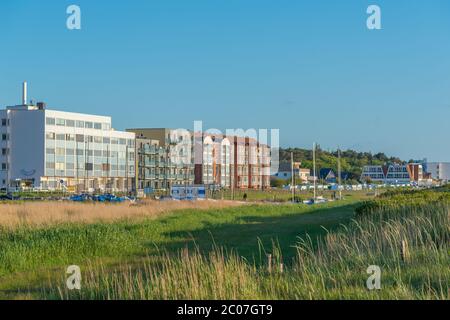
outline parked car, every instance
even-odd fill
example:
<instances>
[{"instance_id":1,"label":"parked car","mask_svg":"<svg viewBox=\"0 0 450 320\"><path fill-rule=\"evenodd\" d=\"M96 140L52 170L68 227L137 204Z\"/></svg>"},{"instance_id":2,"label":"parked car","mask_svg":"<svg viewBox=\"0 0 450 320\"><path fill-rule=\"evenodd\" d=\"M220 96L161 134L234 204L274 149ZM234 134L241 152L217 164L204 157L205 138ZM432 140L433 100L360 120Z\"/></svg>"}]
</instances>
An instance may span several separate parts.
<instances>
[{"instance_id":1,"label":"parked car","mask_svg":"<svg viewBox=\"0 0 450 320\"><path fill-rule=\"evenodd\" d=\"M2 201L8 200L10 201L15 200L19 200L20 198L21 197L17 197L10 193L9 193L5 195L0 195L0 200L4 200Z\"/></svg>"}]
</instances>

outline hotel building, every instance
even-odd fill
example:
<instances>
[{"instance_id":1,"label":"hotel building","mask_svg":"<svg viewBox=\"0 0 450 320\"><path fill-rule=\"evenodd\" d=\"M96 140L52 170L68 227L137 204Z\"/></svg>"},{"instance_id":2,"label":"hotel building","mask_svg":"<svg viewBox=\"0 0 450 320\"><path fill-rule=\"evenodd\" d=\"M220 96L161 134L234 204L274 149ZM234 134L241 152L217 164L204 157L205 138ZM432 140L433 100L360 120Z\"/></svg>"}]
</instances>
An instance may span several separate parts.
<instances>
[{"instance_id":1,"label":"hotel building","mask_svg":"<svg viewBox=\"0 0 450 320\"><path fill-rule=\"evenodd\" d=\"M75 192L90 191L116 191L127 192L134 189L135 173L135 133L116 131L112 128L111 117L47 110L44 103L27 103L27 88L24 82L22 104L8 107L4 110L0 110L1 128L0 126L2 152L0 156L1 169L0 174L0 185L2 189L27 188L33 188L45 190L66 190Z\"/></svg>"}]
</instances>

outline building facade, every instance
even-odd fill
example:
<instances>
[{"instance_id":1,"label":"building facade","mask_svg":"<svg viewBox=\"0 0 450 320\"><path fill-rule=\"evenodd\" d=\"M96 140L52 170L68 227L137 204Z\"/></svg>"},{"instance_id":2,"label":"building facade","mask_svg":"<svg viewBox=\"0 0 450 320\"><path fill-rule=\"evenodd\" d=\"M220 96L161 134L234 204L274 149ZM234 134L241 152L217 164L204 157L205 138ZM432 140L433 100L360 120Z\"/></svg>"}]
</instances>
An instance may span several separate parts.
<instances>
[{"instance_id":1,"label":"building facade","mask_svg":"<svg viewBox=\"0 0 450 320\"><path fill-rule=\"evenodd\" d=\"M171 186L181 185L194 185L194 169L190 134L186 134L185 130L178 130L162 128L150 128L148 129L127 129L128 132L132 132L136 135L137 173L137 188L147 190L170 190Z\"/></svg>"},{"instance_id":2,"label":"building facade","mask_svg":"<svg viewBox=\"0 0 450 320\"><path fill-rule=\"evenodd\" d=\"M169 189L173 186L194 185L205 185L209 187L251 189L262 189L270 186L270 147L259 143L255 139L235 137L228 137L224 135L212 135L204 133L195 133L182 129L150 128L142 129L128 129L127 131L135 133L137 138L137 147L136 152L138 156L138 188Z\"/></svg>"},{"instance_id":3,"label":"building facade","mask_svg":"<svg viewBox=\"0 0 450 320\"><path fill-rule=\"evenodd\" d=\"M426 169L429 174L431 174L431 178L437 180L446 181L450 181L450 163L448 162L429 162L427 163L426 164Z\"/></svg>"},{"instance_id":4,"label":"building facade","mask_svg":"<svg viewBox=\"0 0 450 320\"><path fill-rule=\"evenodd\" d=\"M278 170L273 176L277 178L287 180L292 179L292 170L297 182L304 183L308 183L311 178L311 170L306 168L301 168L301 162L293 162L293 164L289 161L284 161L279 163Z\"/></svg>"},{"instance_id":5,"label":"building facade","mask_svg":"<svg viewBox=\"0 0 450 320\"><path fill-rule=\"evenodd\" d=\"M361 177L361 181L370 181L383 183L390 184L406 184L414 182L420 182L424 179L424 174L422 165L417 163L412 163L408 164L392 164L383 166L381 165L374 165L364 166Z\"/></svg>"},{"instance_id":6,"label":"building facade","mask_svg":"<svg viewBox=\"0 0 450 320\"><path fill-rule=\"evenodd\" d=\"M248 189L264 189L270 187L271 148L268 145L260 143L255 138L221 135L217 134L213 135L205 133L197 133L195 136L195 183L219 186L225 188Z\"/></svg>"},{"instance_id":7,"label":"building facade","mask_svg":"<svg viewBox=\"0 0 450 320\"><path fill-rule=\"evenodd\" d=\"M45 104L41 103L35 105L26 103L26 85L24 84L24 97L22 105L12 106L0 111L0 118L2 122L0 129L2 138L1 142L2 154L0 158L1 165L0 180L2 189L33 188L44 190L66 190L75 192L90 191L128 192L134 189L135 173L135 134L126 132L115 131L112 126L110 117L58 111L46 109Z\"/></svg>"}]
</instances>

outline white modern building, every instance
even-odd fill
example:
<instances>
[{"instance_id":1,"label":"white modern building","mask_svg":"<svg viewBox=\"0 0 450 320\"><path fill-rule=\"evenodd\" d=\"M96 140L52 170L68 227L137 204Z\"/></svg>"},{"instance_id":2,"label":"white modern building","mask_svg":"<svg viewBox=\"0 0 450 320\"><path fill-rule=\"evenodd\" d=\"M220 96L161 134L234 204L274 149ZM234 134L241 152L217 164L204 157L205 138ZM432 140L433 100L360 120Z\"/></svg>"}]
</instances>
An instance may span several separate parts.
<instances>
[{"instance_id":1,"label":"white modern building","mask_svg":"<svg viewBox=\"0 0 450 320\"><path fill-rule=\"evenodd\" d=\"M0 111L1 126L0 185L1 189L30 188L37 188L45 190L92 191L98 190L105 191L129 191L133 189L135 178L135 133L116 131L112 128L111 117L47 110L44 103L27 103L27 86L24 82L22 105L12 106Z\"/></svg>"},{"instance_id":2,"label":"white modern building","mask_svg":"<svg viewBox=\"0 0 450 320\"><path fill-rule=\"evenodd\" d=\"M450 163L448 162L434 162L430 163L426 163L426 171L430 174L433 179L438 180L446 181L450 181Z\"/></svg>"}]
</instances>

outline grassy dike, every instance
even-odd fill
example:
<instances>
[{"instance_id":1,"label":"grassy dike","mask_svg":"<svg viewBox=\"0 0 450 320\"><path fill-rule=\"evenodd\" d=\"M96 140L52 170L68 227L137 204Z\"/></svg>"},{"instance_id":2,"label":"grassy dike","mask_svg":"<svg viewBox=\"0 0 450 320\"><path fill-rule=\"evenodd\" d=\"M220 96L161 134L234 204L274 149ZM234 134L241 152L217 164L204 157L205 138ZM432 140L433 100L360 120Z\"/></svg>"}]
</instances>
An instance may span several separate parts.
<instances>
[{"instance_id":1,"label":"grassy dike","mask_svg":"<svg viewBox=\"0 0 450 320\"><path fill-rule=\"evenodd\" d=\"M277 242L287 256L294 257L296 252L294 246L298 237L307 233L313 235L326 233L322 226L331 229L336 228L342 223L347 223L354 215L353 211L358 200L350 199L340 203L332 203L315 207L303 205L281 204L264 205L259 204L217 209L198 210L194 209L179 210L156 219L127 219L119 222L101 223L59 223L53 226L40 227L23 225L12 229L2 227L0 235L0 298L28 297L39 297L41 288L48 286L48 280L64 276L65 268L70 265L79 265L83 271L93 265L101 264L103 268L110 270L123 265L140 265L143 260L159 261L162 251L173 254L184 248L197 249L206 255L216 245L237 252L249 261L259 261L264 254L261 250L271 250L273 241Z\"/></svg>"},{"instance_id":2,"label":"grassy dike","mask_svg":"<svg viewBox=\"0 0 450 320\"><path fill-rule=\"evenodd\" d=\"M62 299L316 299L448 299L450 278L448 188L437 191L420 191L391 193L370 201L349 200L310 207L302 205L258 205L202 211L184 210L156 220L135 222L127 221L104 224L74 225L60 225L44 229L22 228L2 233L0 258L1 266L0 294L4 297ZM68 291L65 286L65 268L71 264L78 264L83 271L82 291ZM367 267L376 264L382 271L381 290L369 291L366 287Z\"/></svg>"}]
</instances>

